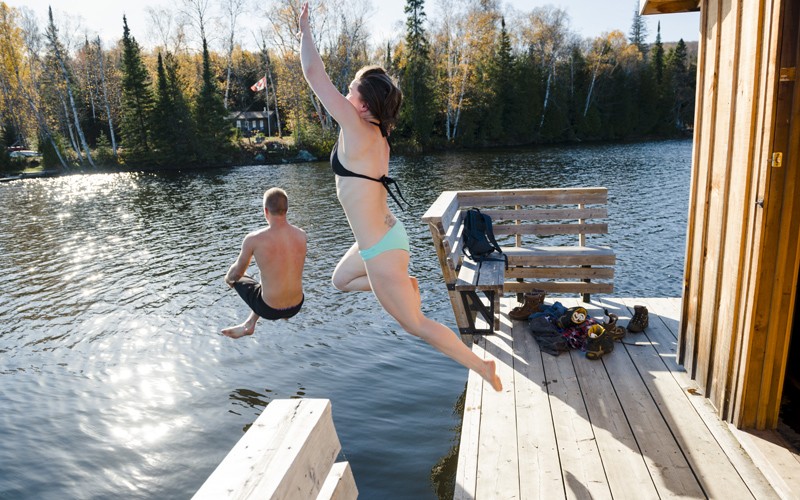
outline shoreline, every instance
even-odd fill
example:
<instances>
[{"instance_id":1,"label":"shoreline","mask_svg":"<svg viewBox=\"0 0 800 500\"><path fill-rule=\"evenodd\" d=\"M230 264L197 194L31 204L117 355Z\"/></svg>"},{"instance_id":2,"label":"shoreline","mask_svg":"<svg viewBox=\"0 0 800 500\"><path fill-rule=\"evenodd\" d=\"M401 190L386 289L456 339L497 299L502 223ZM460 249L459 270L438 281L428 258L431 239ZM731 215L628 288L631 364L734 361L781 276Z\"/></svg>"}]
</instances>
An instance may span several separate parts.
<instances>
[{"instance_id":1,"label":"shoreline","mask_svg":"<svg viewBox=\"0 0 800 500\"><path fill-rule=\"evenodd\" d=\"M174 167L152 166L125 166L121 165L92 167L75 167L67 170L59 169L50 169L38 171L26 171L0 172L0 183L20 180L85 174L108 173L155 172L166 172L193 171L236 167L282 165L294 163L307 163L326 160L327 155L317 156L305 149L291 150L292 154L283 154L279 156L269 155L259 158L254 157L249 161L243 161L242 155L229 163L213 165L183 165ZM678 136L641 139L626 141L585 141L536 144L486 146L469 148L463 146L448 148L432 148L420 152L412 151L403 151L396 153L392 157L417 156L438 153L450 153L492 151L517 151L552 148L561 148L572 145L579 146L595 145L599 146L611 144L638 144L650 142L659 142L691 140L692 136Z\"/></svg>"}]
</instances>

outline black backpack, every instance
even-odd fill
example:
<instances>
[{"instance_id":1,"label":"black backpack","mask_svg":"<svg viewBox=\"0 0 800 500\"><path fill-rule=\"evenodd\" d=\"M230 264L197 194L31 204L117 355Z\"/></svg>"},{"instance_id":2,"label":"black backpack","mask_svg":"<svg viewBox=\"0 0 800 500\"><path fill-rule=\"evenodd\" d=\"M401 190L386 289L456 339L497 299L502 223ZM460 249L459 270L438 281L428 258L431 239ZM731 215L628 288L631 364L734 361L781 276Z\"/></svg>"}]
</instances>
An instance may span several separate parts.
<instances>
[{"instance_id":1,"label":"black backpack","mask_svg":"<svg viewBox=\"0 0 800 500\"><path fill-rule=\"evenodd\" d=\"M492 221L491 217L482 213L478 208L471 208L466 211L462 236L464 245L462 251L466 255L474 261L480 263L485 260L502 260L498 258L488 258L494 252L501 253L506 265L506 270L508 266L508 261L507 256L503 253L494 236L492 226Z\"/></svg>"}]
</instances>

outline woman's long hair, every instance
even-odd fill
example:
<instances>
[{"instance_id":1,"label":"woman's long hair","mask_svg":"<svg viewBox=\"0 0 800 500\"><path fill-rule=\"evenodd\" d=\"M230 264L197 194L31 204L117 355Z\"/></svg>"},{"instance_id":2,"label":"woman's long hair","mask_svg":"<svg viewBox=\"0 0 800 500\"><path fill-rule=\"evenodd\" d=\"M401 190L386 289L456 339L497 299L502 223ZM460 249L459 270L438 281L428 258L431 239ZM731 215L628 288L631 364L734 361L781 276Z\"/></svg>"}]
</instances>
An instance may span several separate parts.
<instances>
[{"instance_id":1,"label":"woman's long hair","mask_svg":"<svg viewBox=\"0 0 800 500\"><path fill-rule=\"evenodd\" d=\"M396 124L402 102L402 92L394 80L386 72L381 66L367 66L358 71L355 77L359 94L373 116L378 119L381 132L387 137Z\"/></svg>"}]
</instances>

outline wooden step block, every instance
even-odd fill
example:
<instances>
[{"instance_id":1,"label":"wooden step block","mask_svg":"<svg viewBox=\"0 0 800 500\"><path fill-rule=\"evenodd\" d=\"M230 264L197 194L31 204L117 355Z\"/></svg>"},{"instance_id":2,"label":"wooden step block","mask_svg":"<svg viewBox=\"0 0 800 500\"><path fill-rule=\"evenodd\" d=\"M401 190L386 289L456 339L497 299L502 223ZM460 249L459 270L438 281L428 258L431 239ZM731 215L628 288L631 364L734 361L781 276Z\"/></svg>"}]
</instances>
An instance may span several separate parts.
<instances>
[{"instance_id":1,"label":"wooden step block","mask_svg":"<svg viewBox=\"0 0 800 500\"><path fill-rule=\"evenodd\" d=\"M330 401L325 399L293 399L272 401L201 487L193 498L197 500L316 498L341 448L333 423Z\"/></svg>"},{"instance_id":2,"label":"wooden step block","mask_svg":"<svg viewBox=\"0 0 800 500\"><path fill-rule=\"evenodd\" d=\"M333 465L316 500L355 500L358 496L358 492L352 472L348 462L338 462Z\"/></svg>"}]
</instances>

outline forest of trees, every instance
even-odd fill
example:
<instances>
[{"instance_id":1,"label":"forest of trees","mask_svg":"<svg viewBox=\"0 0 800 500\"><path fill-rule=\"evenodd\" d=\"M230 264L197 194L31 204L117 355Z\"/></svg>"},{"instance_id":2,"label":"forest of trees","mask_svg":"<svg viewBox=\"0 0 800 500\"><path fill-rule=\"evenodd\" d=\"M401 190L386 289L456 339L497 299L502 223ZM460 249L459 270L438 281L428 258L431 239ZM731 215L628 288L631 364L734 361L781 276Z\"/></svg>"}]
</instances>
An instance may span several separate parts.
<instances>
[{"instance_id":1,"label":"forest of trees","mask_svg":"<svg viewBox=\"0 0 800 500\"><path fill-rule=\"evenodd\" d=\"M39 149L46 167L66 168L122 165L197 166L231 163L238 149L235 131L226 117L230 111L277 110L282 128L273 134L286 136L295 146L321 153L332 144L337 126L305 85L300 66L297 18L301 0L271 0L258 6L265 28L256 34L241 29L241 18L254 15L249 0L177 0L173 9L149 10L154 48L146 51L129 29L125 18L120 19L120 38L110 47L50 13L43 27L29 8L12 8L0 0L0 145ZM331 80L344 92L360 66L381 63L398 81L405 95L400 120L391 140L395 149L418 152L427 148L523 145L586 140L625 140L682 135L692 128L695 92L695 63L683 39L665 48L658 31L653 44L646 43L647 26L635 10L639 1L631 0L632 21L627 33L616 31L585 39L572 31L565 10L551 6L504 15L497 0L436 0L440 18L429 21L424 0L406 0L405 37L371 48L366 23L370 0L312 0L314 33ZM242 49L246 36L257 42L259 51ZM254 92L250 87L264 76L267 90ZM0 149L0 168L10 163L5 146Z\"/></svg>"}]
</instances>

